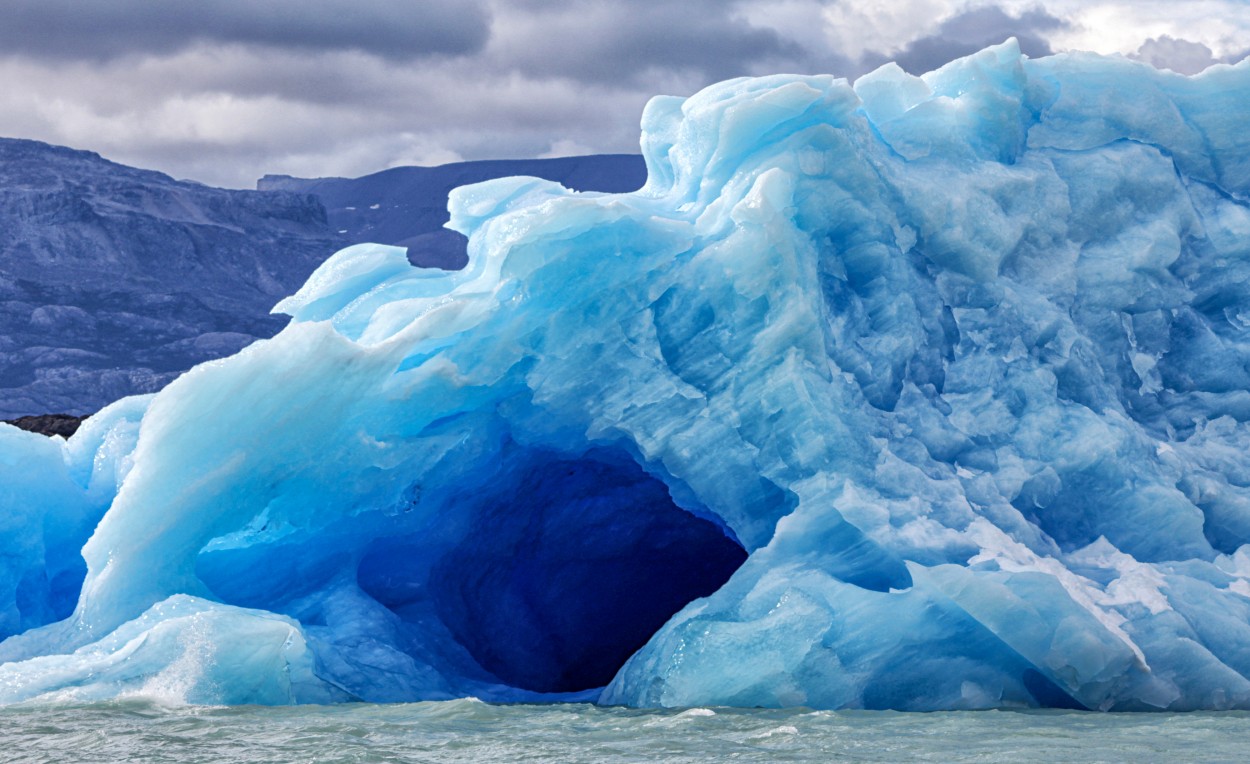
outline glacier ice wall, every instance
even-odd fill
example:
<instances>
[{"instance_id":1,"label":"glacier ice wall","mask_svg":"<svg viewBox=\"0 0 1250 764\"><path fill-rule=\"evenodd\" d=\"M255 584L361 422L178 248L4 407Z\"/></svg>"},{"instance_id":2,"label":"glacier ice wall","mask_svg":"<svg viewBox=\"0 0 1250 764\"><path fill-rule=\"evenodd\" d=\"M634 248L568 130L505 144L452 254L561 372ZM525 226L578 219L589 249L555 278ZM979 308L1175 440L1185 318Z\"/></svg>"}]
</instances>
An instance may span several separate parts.
<instances>
[{"instance_id":1,"label":"glacier ice wall","mask_svg":"<svg viewBox=\"0 0 1250 764\"><path fill-rule=\"evenodd\" d=\"M517 177L461 188L452 197L450 226L470 237L467 269L439 274L410 267L402 249L364 245L339 252L277 309L294 319L279 336L189 372L142 406L137 443L128 418L112 451L88 431L45 448L0 426L0 465L18 477L52 471L57 478L0 493L14 527L3 594L9 638L0 647L0 701L153 693L195 702L308 702L476 697L498 700L596 698L605 703L926 709L1043 706L1107 709L1250 708L1250 132L1250 65L1218 66L1190 79L1121 59L1075 54L1027 60L1010 41L918 78L889 65L856 81L784 75L724 82L687 99L656 97L642 116L649 183L633 195L576 194L548 181ZM69 549L98 518L76 579ZM88 453L107 479L83 483Z\"/></svg>"}]
</instances>

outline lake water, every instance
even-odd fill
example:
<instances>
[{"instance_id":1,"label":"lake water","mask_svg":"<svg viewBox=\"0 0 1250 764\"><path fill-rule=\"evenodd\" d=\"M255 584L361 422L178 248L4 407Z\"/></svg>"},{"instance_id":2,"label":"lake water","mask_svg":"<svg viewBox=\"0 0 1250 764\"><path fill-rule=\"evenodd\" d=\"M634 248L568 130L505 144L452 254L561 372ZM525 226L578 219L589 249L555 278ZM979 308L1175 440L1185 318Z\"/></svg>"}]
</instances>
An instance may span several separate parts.
<instances>
[{"instance_id":1,"label":"lake water","mask_svg":"<svg viewBox=\"0 0 1250 764\"><path fill-rule=\"evenodd\" d=\"M698 709L660 711L601 708L589 705L499 706L464 700L400 705L351 704L328 707L166 707L135 701L82 705L9 707L0 709L0 761L7 762L371 762L693 762L716 761L769 762L908 762L1242 762L1250 760L1250 713L1106 714L1067 712L955 712L945 713L841 712Z\"/></svg>"}]
</instances>

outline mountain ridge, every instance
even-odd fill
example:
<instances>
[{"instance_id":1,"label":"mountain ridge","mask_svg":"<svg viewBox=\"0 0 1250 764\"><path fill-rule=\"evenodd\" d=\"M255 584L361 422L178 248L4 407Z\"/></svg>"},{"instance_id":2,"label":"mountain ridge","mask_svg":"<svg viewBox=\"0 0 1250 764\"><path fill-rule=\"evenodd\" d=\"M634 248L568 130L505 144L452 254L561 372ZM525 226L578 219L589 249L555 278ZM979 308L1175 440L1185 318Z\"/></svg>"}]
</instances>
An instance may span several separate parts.
<instances>
[{"instance_id":1,"label":"mountain ridge","mask_svg":"<svg viewBox=\"0 0 1250 764\"><path fill-rule=\"evenodd\" d=\"M463 237L444 228L447 193L455 186L508 174L532 174L567 183L581 190L624 190L641 185L646 173L640 155L602 155L539 160L494 160L429 167L396 167L358 178L305 179L271 175L259 180L257 189L223 189L108 160L96 152L27 139L0 137L0 421L58 412L75 415L91 413L120 397L156 391L195 364L233 354L249 343L274 335L288 320L268 313L273 305L296 291L319 264L342 247L367 241L409 247L413 264L428 267L461 268L465 257Z\"/></svg>"},{"instance_id":2,"label":"mountain ridge","mask_svg":"<svg viewBox=\"0 0 1250 764\"><path fill-rule=\"evenodd\" d=\"M459 269L467 262L464 236L443 227L448 220L447 197L452 188L501 177L532 176L560 183L571 190L619 193L637 190L646 180L646 166L640 154L601 154L560 158L486 160L450 163L443 165L394 167L357 178L301 178L285 175L266 175L257 181L258 190L281 190L315 194L325 204L330 228L356 242L367 241L408 247L411 262L417 266Z\"/></svg>"}]
</instances>

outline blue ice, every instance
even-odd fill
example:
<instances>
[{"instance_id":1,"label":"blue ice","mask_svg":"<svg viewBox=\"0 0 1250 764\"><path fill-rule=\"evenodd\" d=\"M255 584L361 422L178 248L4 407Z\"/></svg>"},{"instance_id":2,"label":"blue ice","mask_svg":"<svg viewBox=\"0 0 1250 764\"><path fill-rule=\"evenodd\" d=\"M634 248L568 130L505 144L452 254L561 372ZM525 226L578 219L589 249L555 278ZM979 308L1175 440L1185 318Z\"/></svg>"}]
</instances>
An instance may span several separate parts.
<instances>
[{"instance_id":1,"label":"blue ice","mask_svg":"<svg viewBox=\"0 0 1250 764\"><path fill-rule=\"evenodd\" d=\"M648 185L631 195L579 194L543 180L511 177L455 191L449 226L469 236L469 266L452 274L409 267L404 250L363 244L339 252L276 309L294 319L280 335L188 372L150 400L121 402L65 443L0 429L0 492L5 528L0 587L0 701L152 695L197 703L377 701L473 697L504 701L576 698L642 706L736 705L937 709L1042 706L1116 710L1250 708L1250 122L1250 63L1185 77L1119 58L1076 53L1028 60L1010 40L917 78L890 64L852 83L829 76L781 76L725 81L688 98L655 97L641 118Z\"/></svg>"}]
</instances>

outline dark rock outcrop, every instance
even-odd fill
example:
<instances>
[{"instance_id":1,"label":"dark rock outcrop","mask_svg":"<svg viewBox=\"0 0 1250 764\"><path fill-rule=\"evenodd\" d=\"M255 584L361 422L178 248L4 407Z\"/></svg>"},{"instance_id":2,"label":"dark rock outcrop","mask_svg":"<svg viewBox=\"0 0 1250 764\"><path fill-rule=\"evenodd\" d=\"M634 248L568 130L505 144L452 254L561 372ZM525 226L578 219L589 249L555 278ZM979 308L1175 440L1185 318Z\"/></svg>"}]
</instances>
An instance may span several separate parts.
<instances>
[{"instance_id":1,"label":"dark rock outcrop","mask_svg":"<svg viewBox=\"0 0 1250 764\"><path fill-rule=\"evenodd\" d=\"M4 422L30 432L48 436L58 435L68 438L75 433L88 416L79 416L63 414L44 414L46 415L26 416L11 420L4 420Z\"/></svg>"}]
</instances>

